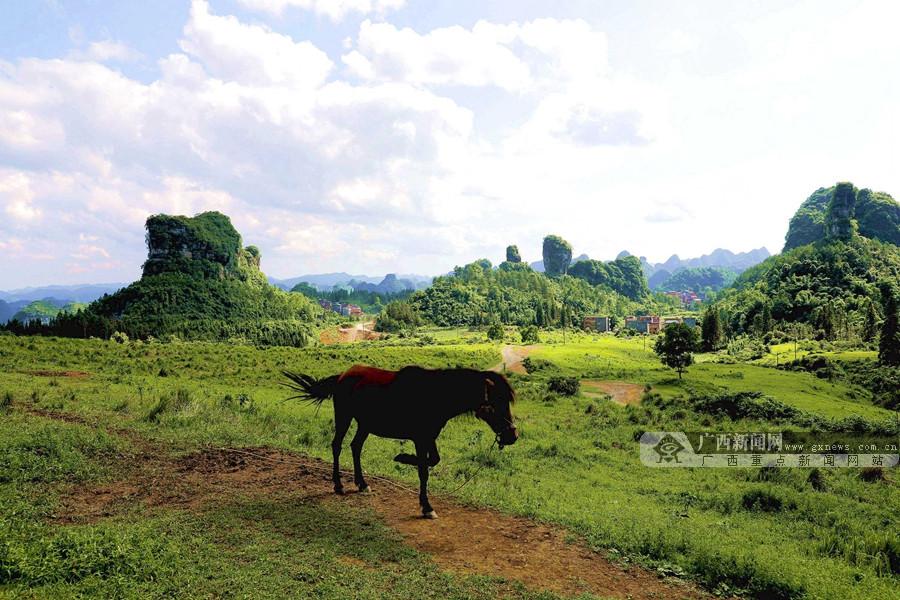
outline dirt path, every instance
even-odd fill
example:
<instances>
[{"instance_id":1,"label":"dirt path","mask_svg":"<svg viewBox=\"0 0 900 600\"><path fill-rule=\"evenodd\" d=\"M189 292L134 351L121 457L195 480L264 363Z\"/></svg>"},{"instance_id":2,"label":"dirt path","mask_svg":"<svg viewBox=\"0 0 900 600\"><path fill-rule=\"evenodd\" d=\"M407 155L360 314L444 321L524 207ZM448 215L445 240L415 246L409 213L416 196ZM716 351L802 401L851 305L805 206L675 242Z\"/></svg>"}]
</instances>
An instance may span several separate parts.
<instances>
[{"instance_id":1,"label":"dirt path","mask_svg":"<svg viewBox=\"0 0 900 600\"><path fill-rule=\"evenodd\" d=\"M331 492L330 466L316 459L269 448L208 448L179 458L145 440L121 466L122 480L95 486L75 486L63 491L54 521L60 523L86 523L122 513L141 505L199 511L242 497L290 498L305 501L346 503L371 508L411 546L431 556L440 567L456 573L501 576L520 581L534 589L544 589L565 595L591 593L605 597L638 599L705 598L712 597L691 584L672 578L663 579L640 567L619 565L573 540L564 530L491 510L466 507L446 498L432 498L439 517L436 521L419 518L416 491L388 479L370 477L375 493L337 496ZM62 413L42 413L47 418L62 418Z\"/></svg>"},{"instance_id":2,"label":"dirt path","mask_svg":"<svg viewBox=\"0 0 900 600\"><path fill-rule=\"evenodd\" d=\"M582 384L583 394L588 397L601 397L610 396L612 401L623 406L630 404L639 404L643 395L644 386L638 384L619 381L582 380Z\"/></svg>"},{"instance_id":3,"label":"dirt path","mask_svg":"<svg viewBox=\"0 0 900 600\"><path fill-rule=\"evenodd\" d=\"M501 350L502 358L501 362L490 369L497 372L508 372L520 374L527 374L522 362L536 347L535 345L525 346L504 345Z\"/></svg>"}]
</instances>

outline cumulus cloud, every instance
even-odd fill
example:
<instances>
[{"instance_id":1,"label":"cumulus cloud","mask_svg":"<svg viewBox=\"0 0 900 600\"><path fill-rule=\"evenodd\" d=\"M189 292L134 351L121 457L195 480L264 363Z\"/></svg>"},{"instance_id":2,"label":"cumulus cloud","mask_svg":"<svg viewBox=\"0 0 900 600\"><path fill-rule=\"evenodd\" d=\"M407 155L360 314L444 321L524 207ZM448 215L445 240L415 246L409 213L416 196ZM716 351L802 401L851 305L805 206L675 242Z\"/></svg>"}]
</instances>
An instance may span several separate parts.
<instances>
[{"instance_id":1,"label":"cumulus cloud","mask_svg":"<svg viewBox=\"0 0 900 600\"><path fill-rule=\"evenodd\" d=\"M382 15L388 11L400 9L405 5L405 0L238 0L239 4L249 9L263 12L278 16L282 15L286 9L293 7L314 12L335 21L340 21L350 13L367 14L377 14Z\"/></svg>"}]
</instances>

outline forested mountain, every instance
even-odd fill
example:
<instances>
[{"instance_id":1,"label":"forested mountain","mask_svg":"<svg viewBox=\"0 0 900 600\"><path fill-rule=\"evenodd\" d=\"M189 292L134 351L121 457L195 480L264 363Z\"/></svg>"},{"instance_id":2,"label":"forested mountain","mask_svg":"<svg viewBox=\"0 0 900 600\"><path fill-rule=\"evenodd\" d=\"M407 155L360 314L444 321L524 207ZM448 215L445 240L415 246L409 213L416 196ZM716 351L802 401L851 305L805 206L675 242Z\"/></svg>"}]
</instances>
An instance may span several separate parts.
<instances>
[{"instance_id":1,"label":"forested mountain","mask_svg":"<svg viewBox=\"0 0 900 600\"><path fill-rule=\"evenodd\" d=\"M889 216L897 204L886 194L879 194L878 206L872 206L873 194L867 190L857 191L849 182L829 188L822 188L802 205L792 220L788 236L788 250L746 271L738 277L732 289L726 290L718 306L726 318L726 324L733 333L763 333L796 324L808 329L805 333L828 339L854 337L869 341L875 337L880 316L880 283L896 284L900 279L900 246L888 241L895 239L896 227L887 220L874 227L870 220L874 211ZM858 211L860 198L863 209Z\"/></svg>"},{"instance_id":2,"label":"forested mountain","mask_svg":"<svg viewBox=\"0 0 900 600\"><path fill-rule=\"evenodd\" d=\"M856 227L860 236L900 245L900 205L889 194L882 192L874 192L868 189L857 190L851 183L844 182L828 188L819 188L802 204L791 220L784 247L784 251L827 238L829 234L828 229L829 225L833 225L837 215L829 215L829 207L837 192L839 200L849 212L848 217L856 222Z\"/></svg>"},{"instance_id":3,"label":"forested mountain","mask_svg":"<svg viewBox=\"0 0 900 600\"><path fill-rule=\"evenodd\" d=\"M46 323L58 315L62 312L74 313L84 308L87 305L83 303L65 302L60 302L53 299L46 299L31 302L20 308L11 318L22 322L27 322L36 320Z\"/></svg>"},{"instance_id":4,"label":"forested mountain","mask_svg":"<svg viewBox=\"0 0 900 600\"><path fill-rule=\"evenodd\" d=\"M81 338L92 335L106 337L116 331L140 338L174 335L186 339L220 339L239 338L255 344L305 345L315 313L312 301L302 295L287 293L269 284L259 268L261 255L255 246L242 247L241 238L226 215L208 211L193 217L158 215L149 218L146 223L148 252L141 279L111 295L104 296L77 313L60 315L44 331Z\"/></svg>"},{"instance_id":5,"label":"forested mountain","mask_svg":"<svg viewBox=\"0 0 900 600\"><path fill-rule=\"evenodd\" d=\"M724 267L698 267L694 268L681 268L651 288L666 291L692 290L698 292L708 288L718 291L732 284L736 280L738 273L732 269Z\"/></svg>"}]
</instances>

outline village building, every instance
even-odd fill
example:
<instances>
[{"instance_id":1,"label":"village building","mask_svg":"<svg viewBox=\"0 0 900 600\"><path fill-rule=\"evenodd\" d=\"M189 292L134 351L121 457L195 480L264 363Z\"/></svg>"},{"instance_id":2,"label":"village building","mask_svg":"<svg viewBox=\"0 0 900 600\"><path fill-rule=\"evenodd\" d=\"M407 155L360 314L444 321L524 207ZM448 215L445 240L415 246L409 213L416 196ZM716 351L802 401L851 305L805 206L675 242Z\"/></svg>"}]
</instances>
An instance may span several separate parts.
<instances>
[{"instance_id":1,"label":"village building","mask_svg":"<svg viewBox=\"0 0 900 600\"><path fill-rule=\"evenodd\" d=\"M587 316L583 318L582 329L592 331L603 332L607 332L612 330L609 316Z\"/></svg>"},{"instance_id":2,"label":"village building","mask_svg":"<svg viewBox=\"0 0 900 600\"><path fill-rule=\"evenodd\" d=\"M696 317L664 317L649 315L644 315L640 316L630 316L625 318L625 327L641 333L653 335L658 333L667 326L674 323L683 323L693 327L697 327L697 321Z\"/></svg>"}]
</instances>

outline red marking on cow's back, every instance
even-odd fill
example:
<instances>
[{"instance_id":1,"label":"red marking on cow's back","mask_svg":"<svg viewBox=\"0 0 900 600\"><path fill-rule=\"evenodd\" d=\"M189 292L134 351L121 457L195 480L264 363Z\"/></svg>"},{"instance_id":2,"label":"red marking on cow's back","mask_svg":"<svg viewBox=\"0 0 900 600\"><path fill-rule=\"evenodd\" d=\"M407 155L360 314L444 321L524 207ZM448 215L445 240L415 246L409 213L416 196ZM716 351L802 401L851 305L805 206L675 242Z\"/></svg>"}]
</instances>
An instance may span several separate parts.
<instances>
[{"instance_id":1,"label":"red marking on cow's back","mask_svg":"<svg viewBox=\"0 0 900 600\"><path fill-rule=\"evenodd\" d=\"M388 385L393 382L397 374L396 372L363 365L354 365L344 372L339 378L339 382L349 377L358 378L358 380L354 386L354 390L365 386L376 385L383 386Z\"/></svg>"}]
</instances>

